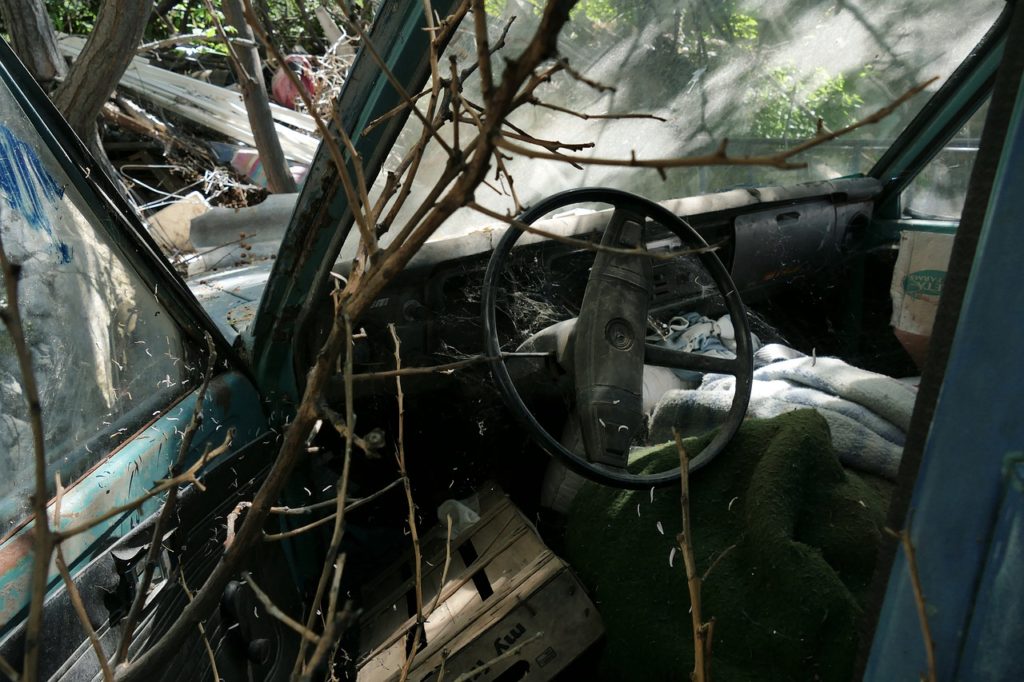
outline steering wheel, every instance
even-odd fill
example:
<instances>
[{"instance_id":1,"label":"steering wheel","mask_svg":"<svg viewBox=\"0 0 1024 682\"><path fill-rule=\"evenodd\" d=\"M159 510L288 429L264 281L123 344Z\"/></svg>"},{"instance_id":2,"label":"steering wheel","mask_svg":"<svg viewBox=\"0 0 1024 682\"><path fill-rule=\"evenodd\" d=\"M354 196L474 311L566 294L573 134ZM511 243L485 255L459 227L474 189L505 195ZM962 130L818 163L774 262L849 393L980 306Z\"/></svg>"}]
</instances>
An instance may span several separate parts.
<instances>
[{"instance_id":1,"label":"steering wheel","mask_svg":"<svg viewBox=\"0 0 1024 682\"><path fill-rule=\"evenodd\" d=\"M482 296L485 344L488 355L493 358L492 371L504 401L534 440L548 453L582 476L605 485L630 489L669 485L679 480L680 468L648 475L631 474L626 469L630 443L643 424L642 397L643 366L647 365L735 375L736 390L724 424L700 453L689 461L691 473L710 462L729 443L743 420L750 397L753 378L753 355L748 321L742 301L725 266L698 233L682 219L656 203L639 196L610 188L580 188L552 195L520 214L517 223L530 225L552 211L577 203L596 202L610 204L614 210L600 242L611 249L597 251L570 343L576 415L580 425L585 456L571 451L544 429L525 404L514 383L501 352L496 319L497 285L511 250L524 231L514 225L508 228L492 253L485 275ZM645 249L645 226L650 219L677 234L684 249L693 249L722 295L733 324L737 347L735 360L674 350L644 342L653 283L652 259L622 251Z\"/></svg>"}]
</instances>

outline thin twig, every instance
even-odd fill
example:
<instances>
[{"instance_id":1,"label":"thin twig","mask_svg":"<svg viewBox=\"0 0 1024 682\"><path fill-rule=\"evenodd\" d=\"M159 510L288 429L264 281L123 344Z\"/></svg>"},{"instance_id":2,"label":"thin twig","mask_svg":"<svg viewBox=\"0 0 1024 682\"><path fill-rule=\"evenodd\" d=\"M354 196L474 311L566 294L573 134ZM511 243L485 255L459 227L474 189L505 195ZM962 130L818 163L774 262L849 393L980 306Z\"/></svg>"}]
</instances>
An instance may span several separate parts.
<instances>
[{"instance_id":1,"label":"thin twig","mask_svg":"<svg viewBox=\"0 0 1024 682\"><path fill-rule=\"evenodd\" d=\"M299 535L329 522L337 517L337 511L308 524L291 530L273 534L264 534L264 541L279 541ZM399 478L376 492L366 497L357 499L346 505L344 512L348 513L377 499L396 487L402 484L403 480ZM322 508L320 505L336 506L336 500L331 500L300 509L305 510L311 510L315 507ZM293 510L278 513L299 513Z\"/></svg>"},{"instance_id":2,"label":"thin twig","mask_svg":"<svg viewBox=\"0 0 1024 682\"><path fill-rule=\"evenodd\" d=\"M457 154L460 150L460 139L459 141L460 121L459 107L461 100L459 93L459 89L457 59L455 55L449 55L449 63L451 78L449 83L450 93L451 119L454 123L452 131L453 139L453 149Z\"/></svg>"},{"instance_id":3,"label":"thin twig","mask_svg":"<svg viewBox=\"0 0 1024 682\"><path fill-rule=\"evenodd\" d=\"M453 526L453 520L450 513L446 517L447 530L446 531L446 548L445 557L440 580L438 584L438 590L427 611L426 615L432 614L438 606L444 586L446 582L451 560L451 545Z\"/></svg>"},{"instance_id":4,"label":"thin twig","mask_svg":"<svg viewBox=\"0 0 1024 682\"><path fill-rule=\"evenodd\" d=\"M532 98L529 103L536 106L571 115L584 120L623 120L640 119L653 120L666 123L668 119L654 114L636 113L621 113L589 114L546 102L536 98Z\"/></svg>"},{"instance_id":5,"label":"thin twig","mask_svg":"<svg viewBox=\"0 0 1024 682\"><path fill-rule=\"evenodd\" d=\"M328 605L325 620L324 630L306 666L307 672L303 679L319 667L320 663L336 639L334 631L342 618L337 612L340 583L344 568L346 555L340 554L337 561L334 565L332 579L328 595Z\"/></svg>"},{"instance_id":6,"label":"thin twig","mask_svg":"<svg viewBox=\"0 0 1024 682\"><path fill-rule=\"evenodd\" d=\"M441 80L438 64L438 55L436 49L428 49L428 59L430 64L431 78L431 94L432 98L436 98L442 87L442 78ZM425 29L430 37L432 47L435 43L435 37L437 29L434 23L434 14L430 0L422 0L424 11Z\"/></svg>"},{"instance_id":7,"label":"thin twig","mask_svg":"<svg viewBox=\"0 0 1024 682\"><path fill-rule=\"evenodd\" d=\"M242 573L242 577L252 590L254 594L264 607L269 615L273 617L306 640L315 644L321 640L318 636L282 611L262 589L257 584L250 573L247 571Z\"/></svg>"},{"instance_id":8,"label":"thin twig","mask_svg":"<svg viewBox=\"0 0 1024 682\"><path fill-rule=\"evenodd\" d=\"M365 452L369 452L373 449L366 441L357 434L353 433L342 417L325 405L321 405L321 411L340 436L347 439L351 438L354 444Z\"/></svg>"},{"instance_id":9,"label":"thin twig","mask_svg":"<svg viewBox=\"0 0 1024 682\"><path fill-rule=\"evenodd\" d=\"M701 589L702 579L697 571L692 540L692 536L689 489L689 460L678 431L673 428L673 433L679 456L681 485L680 498L682 530L676 538L683 555L691 606L690 611L695 661L691 679L695 682L710 682L710 659L713 622L705 623L702 618L701 607Z\"/></svg>"},{"instance_id":10,"label":"thin twig","mask_svg":"<svg viewBox=\"0 0 1024 682\"><path fill-rule=\"evenodd\" d=\"M643 248L630 248L614 247L598 243L558 234L525 223L508 215L489 209L473 201L466 205L471 209L528 233L533 234L589 251L608 253L618 255L641 256L655 260L670 261L685 255L693 255L717 251L721 247L716 244L682 250L666 252L660 251L649 251Z\"/></svg>"},{"instance_id":11,"label":"thin twig","mask_svg":"<svg viewBox=\"0 0 1024 682\"><path fill-rule=\"evenodd\" d=\"M600 93L616 92L617 88L599 82L587 77L572 67L567 59L563 58L558 60L564 71L575 80L588 86Z\"/></svg>"},{"instance_id":12,"label":"thin twig","mask_svg":"<svg viewBox=\"0 0 1024 682\"><path fill-rule=\"evenodd\" d=\"M312 631L315 619L323 599L330 577L338 571L335 565L344 531L344 523L347 492L351 467L353 438L346 437L342 473L336 489L336 507L338 511L335 516L331 541L327 551L315 595L305 627ZM345 419L350 435L354 430L355 418L354 414L352 381L353 355L352 322L346 310L339 307L336 312L336 321L340 321L343 326L345 355L344 367L345 385ZM307 642L301 640L293 675L300 672L302 677L308 676L311 671L305 658ZM334 614L329 612L327 616L325 629L333 623Z\"/></svg>"},{"instance_id":13,"label":"thin twig","mask_svg":"<svg viewBox=\"0 0 1024 682\"><path fill-rule=\"evenodd\" d=\"M923 591L916 556L916 552L908 530L904 529L898 532L887 528L886 531L892 536L900 540L905 554L922 636L924 642L927 664L927 682L937 682L938 676L934 642L927 614L927 605Z\"/></svg>"},{"instance_id":14,"label":"thin twig","mask_svg":"<svg viewBox=\"0 0 1024 682\"><path fill-rule=\"evenodd\" d=\"M215 29L220 40L227 45L229 61L230 61L240 79L245 80L250 86L254 86L256 82L255 78L246 70L239 56L235 50L235 43L229 39L216 11L212 4L211 0L203 0L205 6L208 14L212 19L214 23Z\"/></svg>"},{"instance_id":15,"label":"thin twig","mask_svg":"<svg viewBox=\"0 0 1024 682\"><path fill-rule=\"evenodd\" d=\"M0 308L0 319L6 326L14 347L22 380L21 388L27 404L33 439L34 491L29 498L34 518L33 547L33 563L29 581L30 599L25 633L25 646L22 670L23 679L35 680L38 675L39 650L44 598L46 594L50 560L53 549L53 539L47 516L46 460L42 411L37 382L32 367L32 360L20 312L19 284L21 265L10 262L0 234L0 272L6 292L6 306Z\"/></svg>"},{"instance_id":16,"label":"thin twig","mask_svg":"<svg viewBox=\"0 0 1024 682\"><path fill-rule=\"evenodd\" d=\"M149 590L150 584L162 550L164 535L176 508L179 486L175 484L170 486L166 498L154 525L149 547L146 554L143 573L130 608L124 622L120 643L114 660L122 663L128 661L128 652L134 635L134 631L142 612ZM197 392L191 417L181 438L176 459L169 470L172 479L178 476L190 452L195 435L202 424L204 400L216 366L217 358L216 347L210 334L206 332L205 336L208 352L208 360L203 381Z\"/></svg>"},{"instance_id":17,"label":"thin twig","mask_svg":"<svg viewBox=\"0 0 1024 682\"><path fill-rule=\"evenodd\" d=\"M471 4L474 22L474 33L477 51L477 64L480 74L480 88L484 100L490 100L494 87L491 66L491 53L488 36L486 20L486 12L484 6L484 0L472 0Z\"/></svg>"},{"instance_id":18,"label":"thin twig","mask_svg":"<svg viewBox=\"0 0 1024 682\"><path fill-rule=\"evenodd\" d=\"M413 550L415 590L416 622L412 644L408 649L406 659L401 670L400 682L406 682L416 655L424 626L422 567L422 557L415 512L416 510L406 466L404 427L404 396L400 376L395 376L396 381L398 420L397 449L396 457L399 469L399 474L403 481L408 511L408 522ZM396 371L401 370L401 356L400 351L401 343L393 322L388 328L394 344L394 354Z\"/></svg>"},{"instance_id":19,"label":"thin twig","mask_svg":"<svg viewBox=\"0 0 1024 682\"><path fill-rule=\"evenodd\" d=\"M649 168L662 171L674 168L704 166L762 166L783 169L799 169L808 167L806 163L794 163L790 161L793 156L850 133L862 127L881 121L903 104L921 92L936 79L932 78L913 87L887 105L872 114L836 131L821 129L811 138L778 153L767 155L737 157L729 156L726 152L728 140L724 139L714 153L707 154L659 159L640 159L633 155L628 159L618 158L572 156L536 150L512 143L503 138L496 139L494 144L503 149L529 158L568 161L584 165Z\"/></svg>"},{"instance_id":20,"label":"thin twig","mask_svg":"<svg viewBox=\"0 0 1024 682\"><path fill-rule=\"evenodd\" d=\"M520 357L542 358L552 356L551 352L503 352L498 356L490 356L478 355L443 364L424 367L404 367L400 369L361 373L353 375L353 381L364 381L390 379L405 376L413 376L437 374L453 374L455 371L476 365L497 362L507 358Z\"/></svg>"},{"instance_id":21,"label":"thin twig","mask_svg":"<svg viewBox=\"0 0 1024 682\"><path fill-rule=\"evenodd\" d=\"M242 516L243 512L250 508L252 505L251 501L244 500L237 503L233 509L227 514L225 523L226 527L224 547L229 548L234 541L238 519Z\"/></svg>"},{"instance_id":22,"label":"thin twig","mask_svg":"<svg viewBox=\"0 0 1024 682\"><path fill-rule=\"evenodd\" d=\"M8 661L2 656L0 656L0 671L12 682L17 682L20 678L18 673Z\"/></svg>"},{"instance_id":23,"label":"thin twig","mask_svg":"<svg viewBox=\"0 0 1024 682\"><path fill-rule=\"evenodd\" d=\"M503 131L502 135L507 138L524 142L542 147L552 151L556 151L560 149L577 152L595 147L595 142L575 143L569 143L556 140L549 140L528 135L518 132ZM474 123L472 119L463 118L462 121L466 123Z\"/></svg>"},{"instance_id":24,"label":"thin twig","mask_svg":"<svg viewBox=\"0 0 1024 682\"><path fill-rule=\"evenodd\" d=\"M178 476L158 481L154 487L128 503L114 507L98 517L87 520L77 525L53 533L56 542L61 542L76 535L89 530L109 519L124 513L138 509L143 503L175 486L185 483L190 483L202 488L202 484L197 477L197 473L212 460L228 451L235 433L232 426L221 445L207 452L196 462Z\"/></svg>"},{"instance_id":25,"label":"thin twig","mask_svg":"<svg viewBox=\"0 0 1024 682\"><path fill-rule=\"evenodd\" d=\"M335 500L325 500L325 501L301 507L294 507L280 506L271 508L271 513L286 515L305 515L321 509L331 507L336 505ZM346 512L350 512L364 505L371 503L402 483L401 479L396 479L386 486L367 496L350 501L346 507Z\"/></svg>"},{"instance_id":26,"label":"thin twig","mask_svg":"<svg viewBox=\"0 0 1024 682\"><path fill-rule=\"evenodd\" d=\"M723 558L738 546L734 544L728 547L716 556L716 557L705 571L701 578L701 582L702 584L707 581L713 570Z\"/></svg>"},{"instance_id":27,"label":"thin twig","mask_svg":"<svg viewBox=\"0 0 1024 682\"><path fill-rule=\"evenodd\" d=\"M423 97L427 95L431 94L431 90L428 89L411 96L409 100L404 100L394 107L371 121L366 125L362 132L364 136L370 133L381 124L406 110L413 104Z\"/></svg>"},{"instance_id":28,"label":"thin twig","mask_svg":"<svg viewBox=\"0 0 1024 682\"><path fill-rule=\"evenodd\" d=\"M204 623L197 623L197 628L203 641L210 663L213 682L221 682L214 651L207 636ZM187 584L184 570L178 570L179 582L190 604L194 598L192 593Z\"/></svg>"},{"instance_id":29,"label":"thin twig","mask_svg":"<svg viewBox=\"0 0 1024 682\"><path fill-rule=\"evenodd\" d=\"M68 568L61 546L57 544L55 548L55 560L56 566L64 582L75 613L87 635L98 661L105 682L111 682L114 678L110 663L99 639L91 623L80 594ZM54 526L59 528L61 517L61 507L64 490L59 472L55 475L56 496L54 506Z\"/></svg>"},{"instance_id":30,"label":"thin twig","mask_svg":"<svg viewBox=\"0 0 1024 682\"><path fill-rule=\"evenodd\" d=\"M820 126L817 134L804 142L784 152L788 158L813 147L846 135L862 127L880 122L891 114L899 107L923 91L930 85L938 80L937 75L911 88L891 102L877 110L873 113L847 126L834 131L830 131Z\"/></svg>"}]
</instances>

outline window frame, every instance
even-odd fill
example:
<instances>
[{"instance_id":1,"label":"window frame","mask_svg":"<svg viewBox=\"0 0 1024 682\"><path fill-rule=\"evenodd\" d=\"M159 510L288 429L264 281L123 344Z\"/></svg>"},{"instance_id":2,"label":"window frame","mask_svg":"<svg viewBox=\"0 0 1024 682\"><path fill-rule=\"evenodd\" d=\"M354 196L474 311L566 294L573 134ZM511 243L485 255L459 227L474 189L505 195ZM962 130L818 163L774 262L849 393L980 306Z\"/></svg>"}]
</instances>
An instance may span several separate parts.
<instances>
[{"instance_id":1,"label":"window frame","mask_svg":"<svg viewBox=\"0 0 1024 682\"><path fill-rule=\"evenodd\" d=\"M47 96L27 72L7 43L0 38L0 79L46 149L83 202L77 209L125 267L139 277L144 286L157 293L159 303L170 319L193 362L201 368L207 354L206 334L210 335L219 357L226 360L228 366L251 379L247 367L179 275L165 258L143 224L143 219L102 169ZM195 386L179 384L147 399L141 399L111 425L69 450L65 483L68 489L94 471L157 419L156 415L167 412L193 392ZM27 512L0 534L0 547L33 520Z\"/></svg>"},{"instance_id":2,"label":"window frame","mask_svg":"<svg viewBox=\"0 0 1024 682\"><path fill-rule=\"evenodd\" d=\"M159 292L160 301L186 338L201 348L205 348L204 332L212 336L220 357L229 359L234 367L245 370L245 365L192 293L182 278L162 254L158 246L145 227L142 218L92 156L85 145L72 130L46 94L30 76L6 42L0 38L0 78L37 132L40 138L96 218L94 227L102 232L127 266L135 272L146 285Z\"/></svg>"}]
</instances>

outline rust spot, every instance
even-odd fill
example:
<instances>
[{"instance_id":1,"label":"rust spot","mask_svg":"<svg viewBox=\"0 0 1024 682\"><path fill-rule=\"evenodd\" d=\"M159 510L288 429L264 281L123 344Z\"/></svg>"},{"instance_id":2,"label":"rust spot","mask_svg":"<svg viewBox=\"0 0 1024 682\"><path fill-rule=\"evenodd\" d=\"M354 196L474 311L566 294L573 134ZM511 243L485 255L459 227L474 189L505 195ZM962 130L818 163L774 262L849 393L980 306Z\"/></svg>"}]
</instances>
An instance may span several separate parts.
<instances>
[{"instance_id":1,"label":"rust spot","mask_svg":"<svg viewBox=\"0 0 1024 682\"><path fill-rule=\"evenodd\" d=\"M6 575L17 568L19 564L26 560L31 553L33 544L31 532L26 532L13 537L6 542L0 549L0 575Z\"/></svg>"}]
</instances>

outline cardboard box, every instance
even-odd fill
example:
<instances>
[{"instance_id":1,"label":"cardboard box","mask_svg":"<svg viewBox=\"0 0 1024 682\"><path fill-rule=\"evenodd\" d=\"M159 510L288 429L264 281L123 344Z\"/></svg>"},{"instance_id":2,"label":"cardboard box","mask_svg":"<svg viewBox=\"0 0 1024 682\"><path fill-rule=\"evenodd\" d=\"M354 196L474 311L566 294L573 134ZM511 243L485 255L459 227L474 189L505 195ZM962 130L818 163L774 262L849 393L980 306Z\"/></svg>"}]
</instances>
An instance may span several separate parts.
<instances>
[{"instance_id":1,"label":"cardboard box","mask_svg":"<svg viewBox=\"0 0 1024 682\"><path fill-rule=\"evenodd\" d=\"M950 257L954 237L952 233L921 231L903 231L890 291L893 303L892 323L896 335L919 368L923 367Z\"/></svg>"},{"instance_id":2,"label":"cardboard box","mask_svg":"<svg viewBox=\"0 0 1024 682\"><path fill-rule=\"evenodd\" d=\"M549 680L602 636L603 628L597 610L567 565L547 549L530 523L499 489L491 487L479 495L480 521L452 540L448 573L441 581L448 542L444 523L423 538L423 603L427 617L408 679L416 681L451 680L475 670L470 678L478 682L497 679L538 681ZM362 644L358 680L398 680L415 632L415 584L411 555L364 589L364 603L370 604L362 617Z\"/></svg>"}]
</instances>

